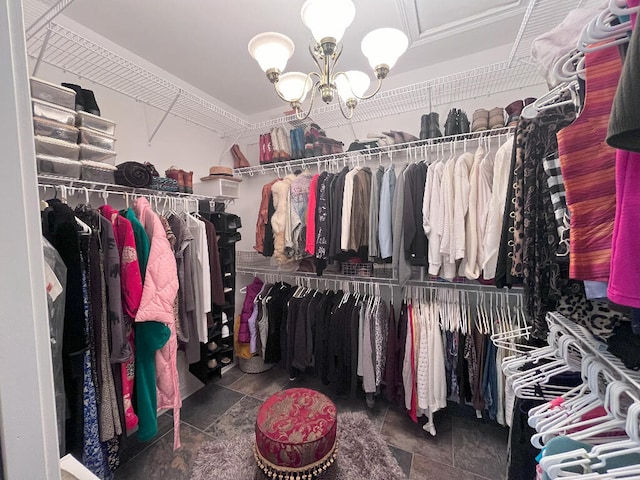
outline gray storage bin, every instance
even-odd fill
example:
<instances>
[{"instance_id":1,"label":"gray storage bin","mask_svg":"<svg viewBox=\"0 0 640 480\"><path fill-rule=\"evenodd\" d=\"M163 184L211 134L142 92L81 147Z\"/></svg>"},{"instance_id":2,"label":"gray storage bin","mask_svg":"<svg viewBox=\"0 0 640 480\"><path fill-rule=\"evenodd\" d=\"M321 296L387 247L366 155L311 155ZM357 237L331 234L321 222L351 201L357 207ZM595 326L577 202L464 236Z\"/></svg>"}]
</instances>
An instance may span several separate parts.
<instances>
[{"instance_id":1,"label":"gray storage bin","mask_svg":"<svg viewBox=\"0 0 640 480\"><path fill-rule=\"evenodd\" d=\"M83 144L79 145L80 151L79 159L81 160L97 162L102 162L107 163L111 165L115 165L116 158L117 154L113 151L95 147L90 145Z\"/></svg>"},{"instance_id":2,"label":"gray storage bin","mask_svg":"<svg viewBox=\"0 0 640 480\"><path fill-rule=\"evenodd\" d=\"M99 162L84 161L80 161L81 166L81 180L96 182L100 183L115 184L115 171L118 169L114 166Z\"/></svg>"},{"instance_id":3,"label":"gray storage bin","mask_svg":"<svg viewBox=\"0 0 640 480\"><path fill-rule=\"evenodd\" d=\"M77 114L76 126L80 127L84 127L93 129L111 136L115 135L115 128L116 124L112 121L105 118L81 111Z\"/></svg>"},{"instance_id":4,"label":"gray storage bin","mask_svg":"<svg viewBox=\"0 0 640 480\"><path fill-rule=\"evenodd\" d=\"M74 126L76 122L76 112L73 110L65 108L55 104L36 99L32 99L32 108L34 117L47 119L68 125Z\"/></svg>"},{"instance_id":5,"label":"gray storage bin","mask_svg":"<svg viewBox=\"0 0 640 480\"><path fill-rule=\"evenodd\" d=\"M38 99L58 105L70 109L75 109L75 103L76 93L74 90L33 77L31 77L30 82L31 94L32 98Z\"/></svg>"},{"instance_id":6,"label":"gray storage bin","mask_svg":"<svg viewBox=\"0 0 640 480\"><path fill-rule=\"evenodd\" d=\"M47 155L40 154L36 155L38 174L50 175L69 178L79 179L81 174L81 165L79 161L69 160L64 158Z\"/></svg>"},{"instance_id":7,"label":"gray storage bin","mask_svg":"<svg viewBox=\"0 0 640 480\"><path fill-rule=\"evenodd\" d=\"M79 127L79 144L84 144L107 150L114 151L116 139L111 135L108 135L92 129L84 127Z\"/></svg>"},{"instance_id":8,"label":"gray storage bin","mask_svg":"<svg viewBox=\"0 0 640 480\"><path fill-rule=\"evenodd\" d=\"M43 136L35 136L35 143L36 153L46 155L65 158L71 160L78 160L80 148L77 144Z\"/></svg>"},{"instance_id":9,"label":"gray storage bin","mask_svg":"<svg viewBox=\"0 0 640 480\"><path fill-rule=\"evenodd\" d=\"M34 118L34 132L36 136L43 136L77 144L79 130L75 127L54 121L41 118Z\"/></svg>"}]
</instances>

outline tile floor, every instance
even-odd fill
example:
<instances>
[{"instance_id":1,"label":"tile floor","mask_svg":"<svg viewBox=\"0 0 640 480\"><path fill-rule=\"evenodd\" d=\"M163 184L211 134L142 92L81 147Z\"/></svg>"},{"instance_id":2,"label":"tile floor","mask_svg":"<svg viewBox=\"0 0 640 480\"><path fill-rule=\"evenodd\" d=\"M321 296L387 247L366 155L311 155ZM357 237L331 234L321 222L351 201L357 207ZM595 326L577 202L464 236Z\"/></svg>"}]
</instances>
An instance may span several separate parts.
<instances>
[{"instance_id":1,"label":"tile floor","mask_svg":"<svg viewBox=\"0 0 640 480\"><path fill-rule=\"evenodd\" d=\"M116 471L115 480L145 479L182 480L190 478L192 465L202 442L214 439L227 439L246 432L253 432L256 413L262 402L272 394L283 389L301 386L318 390L330 396L340 411L364 411L381 432L402 469L411 480L437 479L442 480L497 480L505 478L506 462L507 430L492 423L476 419L472 410L452 404L446 409L437 413L435 419L437 434L434 438L412 422L405 412L378 399L373 409L367 408L363 397L352 400L336 398L331 389L312 376L289 382L288 374L281 368L276 368L261 374L246 374L234 367L220 379L207 385L184 401L181 413L181 430L182 448L173 453L173 420L168 412L159 418L159 433L155 441L143 444L137 441L134 434L124 442L121 456L122 466Z\"/></svg>"}]
</instances>

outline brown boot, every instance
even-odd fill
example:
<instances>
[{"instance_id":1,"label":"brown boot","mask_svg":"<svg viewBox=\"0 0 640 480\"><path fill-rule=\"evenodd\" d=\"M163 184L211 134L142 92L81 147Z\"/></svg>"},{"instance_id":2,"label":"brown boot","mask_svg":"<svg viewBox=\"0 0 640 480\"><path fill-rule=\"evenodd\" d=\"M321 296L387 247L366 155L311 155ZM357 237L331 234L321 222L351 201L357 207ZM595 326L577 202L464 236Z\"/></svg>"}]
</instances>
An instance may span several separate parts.
<instances>
[{"instance_id":1,"label":"brown boot","mask_svg":"<svg viewBox=\"0 0 640 480\"><path fill-rule=\"evenodd\" d=\"M191 171L187 172L182 170L180 170L183 176L183 182L184 186L183 189L184 193L187 193L192 194L193 192L193 172Z\"/></svg>"},{"instance_id":2,"label":"brown boot","mask_svg":"<svg viewBox=\"0 0 640 480\"><path fill-rule=\"evenodd\" d=\"M182 193L186 192L185 191L184 176L184 171L176 168L172 166L171 168L165 171L166 177L176 180L178 184L178 191Z\"/></svg>"},{"instance_id":3,"label":"brown boot","mask_svg":"<svg viewBox=\"0 0 640 480\"><path fill-rule=\"evenodd\" d=\"M231 149L232 154L234 159L234 168L242 168L251 167L248 161L242 152L237 144L234 144Z\"/></svg>"}]
</instances>

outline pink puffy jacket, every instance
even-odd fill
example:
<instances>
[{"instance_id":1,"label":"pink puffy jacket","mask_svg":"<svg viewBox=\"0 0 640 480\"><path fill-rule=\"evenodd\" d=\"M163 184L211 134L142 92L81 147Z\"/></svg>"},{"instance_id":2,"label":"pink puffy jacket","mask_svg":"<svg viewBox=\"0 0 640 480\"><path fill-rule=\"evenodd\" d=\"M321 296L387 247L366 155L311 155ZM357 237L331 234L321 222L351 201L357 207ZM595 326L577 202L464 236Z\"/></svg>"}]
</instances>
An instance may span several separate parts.
<instances>
[{"instance_id":1,"label":"pink puffy jacket","mask_svg":"<svg viewBox=\"0 0 640 480\"><path fill-rule=\"evenodd\" d=\"M134 210L139 220L146 230L151 244L141 302L135 320L136 322L155 321L167 324L171 330L171 335L166 345L156 352L156 379L158 399L157 410L174 408L174 449L180 448L180 418L179 411L182 405L177 370L177 340L173 307L178 289L178 281L176 261L164 228L157 214L151 210L149 202L144 198L140 198L135 201Z\"/></svg>"}]
</instances>

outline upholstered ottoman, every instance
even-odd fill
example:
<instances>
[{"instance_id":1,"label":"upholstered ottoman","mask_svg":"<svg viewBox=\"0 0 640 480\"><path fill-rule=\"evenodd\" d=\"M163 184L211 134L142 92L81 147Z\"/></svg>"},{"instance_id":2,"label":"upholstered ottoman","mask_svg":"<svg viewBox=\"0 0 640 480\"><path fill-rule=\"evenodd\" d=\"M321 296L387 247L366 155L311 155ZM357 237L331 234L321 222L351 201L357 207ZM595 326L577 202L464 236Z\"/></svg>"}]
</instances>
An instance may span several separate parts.
<instances>
[{"instance_id":1,"label":"upholstered ottoman","mask_svg":"<svg viewBox=\"0 0 640 480\"><path fill-rule=\"evenodd\" d=\"M294 388L277 393L267 399L258 411L255 430L256 434L255 455L258 465L267 477L282 480L310 480L317 477L333 464L337 453L337 441L336 437L337 425L336 407L328 397L316 391L303 388Z\"/></svg>"}]
</instances>

